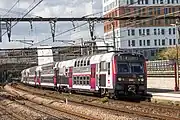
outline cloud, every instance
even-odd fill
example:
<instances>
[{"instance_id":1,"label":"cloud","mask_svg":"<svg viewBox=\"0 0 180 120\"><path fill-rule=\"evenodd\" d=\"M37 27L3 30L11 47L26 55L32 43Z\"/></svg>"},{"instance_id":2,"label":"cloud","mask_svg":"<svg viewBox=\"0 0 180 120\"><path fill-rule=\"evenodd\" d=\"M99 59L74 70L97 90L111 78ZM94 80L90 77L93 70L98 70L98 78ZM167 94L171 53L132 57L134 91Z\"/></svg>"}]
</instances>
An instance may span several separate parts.
<instances>
[{"instance_id":1,"label":"cloud","mask_svg":"<svg viewBox=\"0 0 180 120\"><path fill-rule=\"evenodd\" d=\"M90 6L91 4L91 0L44 0L41 4L30 13L30 16L34 15L45 17L81 17L91 12ZM49 23L45 22L39 23L40 22L33 23L33 31L31 31L29 22L25 23L24 22L22 23L18 23L12 30L12 39L25 39L23 38L30 39L34 39L35 41L36 42L44 39L51 36L50 26ZM11 16L12 17L19 17L23 15L22 12L23 12L31 5L34 0L20 0L20 1L13 9L13 13L8 13L7 15ZM7 11L7 10L11 8L16 1L14 0L1 0L0 9L0 14L6 14ZM73 27L71 22L58 22L56 26L56 34L57 34ZM23 44L17 43L8 43L7 35L3 35L3 43L0 44L0 47L4 46L4 44L6 44L5 46L15 47L19 45L20 46L24 45ZM93 8L93 12L97 12L102 11L102 9L101 0L94 0ZM78 32L79 36L87 37L85 38L89 37L88 26L83 27L85 28L81 28L82 32ZM71 39L71 35L72 31L55 38L58 39ZM61 45L63 44L52 43L52 39L47 41L43 44ZM102 30L102 26L99 26L101 27L96 30L98 30L98 34L101 34L103 29ZM74 22L77 24L75 25L83 23L81 22ZM35 0L35 4L36 3L40 0Z\"/></svg>"}]
</instances>

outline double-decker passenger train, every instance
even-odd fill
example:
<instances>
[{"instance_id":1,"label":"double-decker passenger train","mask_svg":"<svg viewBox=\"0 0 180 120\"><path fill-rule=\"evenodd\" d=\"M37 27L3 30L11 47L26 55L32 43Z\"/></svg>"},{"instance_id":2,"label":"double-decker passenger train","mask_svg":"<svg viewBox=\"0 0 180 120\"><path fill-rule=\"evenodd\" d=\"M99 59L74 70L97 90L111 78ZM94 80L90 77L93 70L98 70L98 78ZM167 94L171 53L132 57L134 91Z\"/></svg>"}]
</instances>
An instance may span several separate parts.
<instances>
[{"instance_id":1,"label":"double-decker passenger train","mask_svg":"<svg viewBox=\"0 0 180 120\"><path fill-rule=\"evenodd\" d=\"M147 88L146 65L146 61L143 55L130 53L110 52L111 53L100 54L81 57L75 59L64 61L51 63L33 67L26 69L22 71L22 77L21 81L26 84L29 84L35 86L48 87L55 88L61 91L78 92L76 91L89 92L96 93L102 95L107 95L111 97L116 97L125 95L126 96L134 94L135 95L141 95L143 96L147 94Z\"/></svg>"}]
</instances>

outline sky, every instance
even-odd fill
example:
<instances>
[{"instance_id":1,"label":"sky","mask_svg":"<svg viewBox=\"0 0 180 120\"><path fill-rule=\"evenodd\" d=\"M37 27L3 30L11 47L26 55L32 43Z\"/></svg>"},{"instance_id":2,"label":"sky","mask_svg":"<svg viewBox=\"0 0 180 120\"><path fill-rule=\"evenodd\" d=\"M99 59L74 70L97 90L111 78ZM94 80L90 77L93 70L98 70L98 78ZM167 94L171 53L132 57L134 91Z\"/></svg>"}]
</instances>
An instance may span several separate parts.
<instances>
[{"instance_id":1,"label":"sky","mask_svg":"<svg viewBox=\"0 0 180 120\"><path fill-rule=\"evenodd\" d=\"M94 13L101 12L102 10L102 1L100 0L44 0L41 4L34 9L27 17L35 17L39 16L44 17L82 17L89 14ZM45 39L51 37L50 24L47 22L32 22L33 26L31 30L29 22L19 22L16 26L12 28L12 32L11 39L14 40L32 40L36 43ZM17 2L18 0L1 0L0 5L0 13L1 17L21 17L37 3L41 0L20 0ZM90 35L89 37L88 25L85 25L85 26L74 30L65 34L61 35L56 38L58 40L67 40L83 38L85 39L89 39ZM4 48L28 47L29 47L29 45L20 43L21 42L13 42L9 43L8 40L7 34L6 34L1 37L3 41L0 45L1 49ZM72 28L73 27L72 22L58 22L56 25L56 33L60 33L67 30ZM36 45L34 46L44 45L57 46L68 45L63 43L57 42L53 43L51 39L44 41L39 44L34 44ZM97 23L95 29L95 35L99 36L103 36L103 27L102 23ZM80 22L74 21L75 26L82 24L82 22ZM15 5L11 11L9 13L8 10L12 8L13 5ZM2 34L7 31L3 30ZM15 6L16 1L17 3ZM97 15L100 16L100 14Z\"/></svg>"}]
</instances>

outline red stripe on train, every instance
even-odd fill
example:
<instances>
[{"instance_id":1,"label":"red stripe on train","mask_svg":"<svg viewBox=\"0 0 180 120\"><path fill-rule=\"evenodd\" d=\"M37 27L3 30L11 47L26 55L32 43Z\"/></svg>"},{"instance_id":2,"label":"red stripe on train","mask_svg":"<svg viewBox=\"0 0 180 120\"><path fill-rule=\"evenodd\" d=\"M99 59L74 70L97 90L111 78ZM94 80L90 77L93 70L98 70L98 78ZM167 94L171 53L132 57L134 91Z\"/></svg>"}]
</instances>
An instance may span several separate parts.
<instances>
[{"instance_id":1,"label":"red stripe on train","mask_svg":"<svg viewBox=\"0 0 180 120\"><path fill-rule=\"evenodd\" d=\"M116 67L117 69L116 65L117 61L116 60L116 56L113 57L112 66L112 75L113 85L115 85L116 81Z\"/></svg>"}]
</instances>

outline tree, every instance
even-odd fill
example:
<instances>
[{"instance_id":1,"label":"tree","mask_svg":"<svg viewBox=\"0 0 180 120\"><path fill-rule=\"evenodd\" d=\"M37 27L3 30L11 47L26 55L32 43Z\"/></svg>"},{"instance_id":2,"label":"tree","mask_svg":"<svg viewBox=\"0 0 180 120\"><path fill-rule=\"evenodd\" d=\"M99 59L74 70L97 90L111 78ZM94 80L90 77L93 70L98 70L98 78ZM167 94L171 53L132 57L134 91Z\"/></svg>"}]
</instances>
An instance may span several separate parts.
<instances>
[{"instance_id":1,"label":"tree","mask_svg":"<svg viewBox=\"0 0 180 120\"><path fill-rule=\"evenodd\" d=\"M166 60L169 59L177 59L177 49L178 51L178 58L180 58L180 47L178 46L179 47L175 47L167 48L163 50L157 54L157 58L160 59Z\"/></svg>"}]
</instances>

